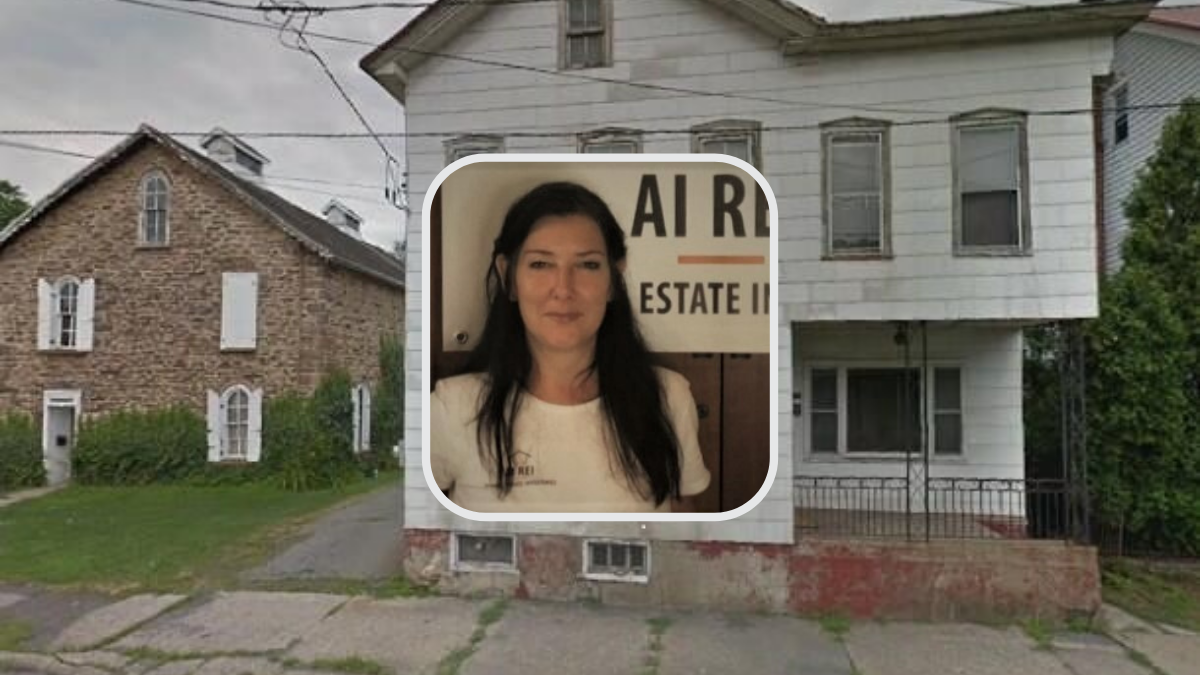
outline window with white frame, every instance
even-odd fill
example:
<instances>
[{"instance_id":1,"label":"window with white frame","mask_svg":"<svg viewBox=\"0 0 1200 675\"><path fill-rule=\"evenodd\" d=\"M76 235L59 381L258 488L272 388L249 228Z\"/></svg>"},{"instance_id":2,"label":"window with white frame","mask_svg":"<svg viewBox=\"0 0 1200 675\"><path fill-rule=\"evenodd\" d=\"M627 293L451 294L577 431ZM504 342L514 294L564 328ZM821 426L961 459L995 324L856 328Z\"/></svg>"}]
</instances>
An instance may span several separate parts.
<instances>
[{"instance_id":1,"label":"window with white frame","mask_svg":"<svg viewBox=\"0 0 1200 675\"><path fill-rule=\"evenodd\" d=\"M1125 141L1129 136L1129 90L1128 85L1123 85L1114 91L1114 127L1113 131L1114 139L1114 144L1119 144Z\"/></svg>"},{"instance_id":2,"label":"window with white frame","mask_svg":"<svg viewBox=\"0 0 1200 675\"><path fill-rule=\"evenodd\" d=\"M563 69L580 69L606 67L611 64L611 0L561 0L560 12L562 29L560 62Z\"/></svg>"},{"instance_id":3,"label":"window with white frame","mask_svg":"<svg viewBox=\"0 0 1200 675\"><path fill-rule=\"evenodd\" d=\"M888 129L885 124L854 120L827 127L822 134L824 158L824 201L826 254L831 256L882 255L888 253L889 171Z\"/></svg>"},{"instance_id":4,"label":"window with white frame","mask_svg":"<svg viewBox=\"0 0 1200 675\"><path fill-rule=\"evenodd\" d=\"M579 141L579 152L586 154L632 154L641 152L641 136L640 132L629 130L607 129L580 135Z\"/></svg>"},{"instance_id":5,"label":"window with white frame","mask_svg":"<svg viewBox=\"0 0 1200 675\"><path fill-rule=\"evenodd\" d=\"M38 349L45 350L89 351L92 347L94 308L94 280L65 277L53 281L38 279Z\"/></svg>"},{"instance_id":6,"label":"window with white frame","mask_svg":"<svg viewBox=\"0 0 1200 675\"><path fill-rule=\"evenodd\" d=\"M499 154L505 152L504 138L499 136L470 134L456 137L444 142L446 166L462 158L477 154Z\"/></svg>"},{"instance_id":7,"label":"window with white frame","mask_svg":"<svg viewBox=\"0 0 1200 675\"><path fill-rule=\"evenodd\" d=\"M963 413L961 403L961 368L954 366L936 366L931 369L933 388L928 393L928 409L922 407L923 378L920 368L885 365L843 366L813 366L807 370L807 399L810 403L805 409L806 444L809 454L854 456L892 455L922 452L922 434L928 428L930 452L937 455L960 455L963 447ZM922 424L923 411L926 415L927 425Z\"/></svg>"},{"instance_id":8,"label":"window with white frame","mask_svg":"<svg viewBox=\"0 0 1200 675\"><path fill-rule=\"evenodd\" d=\"M745 161L756 168L761 169L760 154L761 124L753 121L739 120L725 120L694 126L692 130L692 152L706 154L726 154Z\"/></svg>"},{"instance_id":9,"label":"window with white frame","mask_svg":"<svg viewBox=\"0 0 1200 675\"><path fill-rule=\"evenodd\" d=\"M650 549L646 542L633 542L590 540L585 540L585 563L584 571L585 577L626 581L648 581L650 568Z\"/></svg>"},{"instance_id":10,"label":"window with white frame","mask_svg":"<svg viewBox=\"0 0 1200 675\"><path fill-rule=\"evenodd\" d=\"M230 387L220 393L208 391L208 427L209 461L258 462L261 454L262 391L238 384Z\"/></svg>"},{"instance_id":11,"label":"window with white frame","mask_svg":"<svg viewBox=\"0 0 1200 675\"><path fill-rule=\"evenodd\" d=\"M1026 127L1023 115L1015 113L986 113L959 117L954 124L955 174L955 234L956 252L963 254L984 253L1021 253L1029 248L1028 174L1026 156Z\"/></svg>"},{"instance_id":12,"label":"window with white frame","mask_svg":"<svg viewBox=\"0 0 1200 675\"><path fill-rule=\"evenodd\" d=\"M164 174L155 170L144 177L141 186L141 213L139 233L139 244L151 246L162 246L168 244L169 198L169 185Z\"/></svg>"}]
</instances>

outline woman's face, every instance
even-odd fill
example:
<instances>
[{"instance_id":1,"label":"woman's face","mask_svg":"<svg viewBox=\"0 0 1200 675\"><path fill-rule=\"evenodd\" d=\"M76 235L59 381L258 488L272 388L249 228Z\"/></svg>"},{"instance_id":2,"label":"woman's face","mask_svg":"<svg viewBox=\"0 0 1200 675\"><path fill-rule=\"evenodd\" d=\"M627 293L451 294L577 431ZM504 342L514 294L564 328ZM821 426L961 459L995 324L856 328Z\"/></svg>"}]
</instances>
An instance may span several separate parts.
<instances>
[{"instance_id":1,"label":"woman's face","mask_svg":"<svg viewBox=\"0 0 1200 675\"><path fill-rule=\"evenodd\" d=\"M594 352L596 336L604 317L612 291L612 269L608 261L606 246L599 226L589 217L583 215L548 216L536 223L518 253L514 275L515 295L532 349L559 352Z\"/></svg>"}]
</instances>

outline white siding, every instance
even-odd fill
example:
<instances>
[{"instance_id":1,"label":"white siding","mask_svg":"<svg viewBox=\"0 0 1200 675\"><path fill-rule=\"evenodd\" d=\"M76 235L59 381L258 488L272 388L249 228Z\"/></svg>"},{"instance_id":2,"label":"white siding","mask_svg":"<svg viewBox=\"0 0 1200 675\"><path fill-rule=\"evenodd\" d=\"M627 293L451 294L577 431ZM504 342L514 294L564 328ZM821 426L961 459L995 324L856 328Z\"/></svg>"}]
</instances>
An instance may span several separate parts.
<instances>
[{"instance_id":1,"label":"white siding","mask_svg":"<svg viewBox=\"0 0 1200 675\"><path fill-rule=\"evenodd\" d=\"M791 321L1010 319L1049 319L1097 315L1092 116L1031 117L1028 126L1031 180L1032 254L1005 258L953 257L950 124L907 125L903 122L992 107L1034 110L1092 107L1092 76L1107 73L1113 40L1102 38L865 56L826 56L801 60L782 57L777 42L706 3L689 0L614 0L614 67L590 72L605 77L784 100L788 103L681 94L564 78L445 59L427 60L409 77L405 123L408 132L456 134L534 130L567 134L552 138L507 137L507 152L576 152L576 133L613 125L641 129L680 129L721 119L750 119L764 124L762 170L774 189L780 207L780 343L788 345ZM435 502L423 476L420 426L421 352L410 346L406 433L406 527L771 542L792 542L792 440L790 351L784 347L780 362L780 458L778 476L767 501L736 522L704 525L639 524L483 524L458 519ZM892 120L892 245L894 261L822 262L820 123L857 115ZM439 51L556 69L557 8L554 2L495 7ZM444 137L410 137L406 147L411 193L408 305L409 346L420 345L421 212L426 190L444 165ZM1019 443L980 447L978 469L1020 475L1012 453ZM687 134L646 135L643 153L689 152ZM1010 367L1020 341L998 345L992 358ZM1014 434L1021 428L1018 406L996 414L1015 418ZM781 126L807 128L787 131L769 130Z\"/></svg>"},{"instance_id":2,"label":"white siding","mask_svg":"<svg viewBox=\"0 0 1200 675\"><path fill-rule=\"evenodd\" d=\"M1190 41L1168 37L1177 31L1144 26L1117 39L1114 61L1114 82L1105 103L1105 168L1104 185L1105 269L1107 273L1115 272L1121 266L1121 250L1129 225L1124 213L1124 204L1135 185L1138 173L1150 157L1156 152L1164 123L1174 111L1170 109L1133 110L1129 114L1129 138L1116 145L1114 134L1115 118L1113 92L1122 85L1128 86L1129 106L1180 102L1186 97L1200 95L1200 34L1192 33Z\"/></svg>"},{"instance_id":3,"label":"white siding","mask_svg":"<svg viewBox=\"0 0 1200 675\"><path fill-rule=\"evenodd\" d=\"M1018 327L978 327L936 323L927 325L928 357L931 366L943 365L961 367L963 453L961 457L932 457L930 465L930 477L968 477L1015 479L1024 478L1024 459L1022 406L1022 332ZM898 368L904 364L903 350L893 343L894 327L886 325L840 326L810 324L801 326L794 339L798 357L795 384L800 386L803 369L810 364L834 364L842 366L890 364ZM894 461L809 455L805 441L807 430L802 416L793 418L797 432L794 438L797 474L820 476L904 477L906 464L900 459ZM910 365L919 368L922 361L921 332L915 324L910 334Z\"/></svg>"}]
</instances>

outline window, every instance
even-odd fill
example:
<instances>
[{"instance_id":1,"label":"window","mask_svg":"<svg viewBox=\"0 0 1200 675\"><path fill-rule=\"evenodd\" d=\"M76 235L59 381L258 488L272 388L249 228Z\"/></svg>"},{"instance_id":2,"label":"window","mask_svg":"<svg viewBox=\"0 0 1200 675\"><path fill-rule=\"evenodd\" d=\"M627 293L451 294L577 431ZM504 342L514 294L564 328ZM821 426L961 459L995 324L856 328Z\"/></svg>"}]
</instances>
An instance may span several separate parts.
<instances>
[{"instance_id":1,"label":"window","mask_svg":"<svg viewBox=\"0 0 1200 675\"><path fill-rule=\"evenodd\" d=\"M920 368L906 368L887 365L846 367L821 366L808 369L808 407L806 415L807 443L809 453L816 455L870 456L906 454L910 450L920 454L922 446L922 400L923 380ZM943 456L962 454L963 428L961 397L961 371L959 367L937 366L931 369L933 388L929 394L927 415L930 453Z\"/></svg>"},{"instance_id":2,"label":"window","mask_svg":"<svg viewBox=\"0 0 1200 675\"><path fill-rule=\"evenodd\" d=\"M235 388L227 392L225 400L225 418L222 430L222 444L221 453L222 459L245 459L247 454L249 431L249 394L244 388Z\"/></svg>"},{"instance_id":3,"label":"window","mask_svg":"<svg viewBox=\"0 0 1200 675\"><path fill-rule=\"evenodd\" d=\"M824 171L823 184L825 189L824 202L826 255L833 256L877 256L889 253L889 135L886 123L855 119L828 125L823 133Z\"/></svg>"},{"instance_id":4,"label":"window","mask_svg":"<svg viewBox=\"0 0 1200 675\"><path fill-rule=\"evenodd\" d=\"M371 450L371 392L368 384L359 384L352 389L353 420L353 445L355 452L365 452Z\"/></svg>"},{"instance_id":5,"label":"window","mask_svg":"<svg viewBox=\"0 0 1200 675\"><path fill-rule=\"evenodd\" d=\"M477 154L505 153L504 142L501 136L481 135L463 135L444 142L447 166L462 158Z\"/></svg>"},{"instance_id":6,"label":"window","mask_svg":"<svg viewBox=\"0 0 1200 675\"><path fill-rule=\"evenodd\" d=\"M148 174L143 178L141 193L140 245L160 246L168 244L169 186L165 177L162 173L156 171Z\"/></svg>"},{"instance_id":7,"label":"window","mask_svg":"<svg viewBox=\"0 0 1200 675\"><path fill-rule=\"evenodd\" d=\"M458 570L495 571L516 571L516 537L509 535L479 535L456 533L453 538L452 568Z\"/></svg>"},{"instance_id":8,"label":"window","mask_svg":"<svg viewBox=\"0 0 1200 675\"><path fill-rule=\"evenodd\" d=\"M230 461L237 462L258 462L261 454L262 400L262 390L253 390L243 385L233 385L220 394L214 391L208 391L208 459L212 462Z\"/></svg>"},{"instance_id":9,"label":"window","mask_svg":"<svg viewBox=\"0 0 1200 675\"><path fill-rule=\"evenodd\" d=\"M757 122L741 120L725 120L696 126L692 128L692 153L725 154L747 162L756 168L761 169L760 152L761 124Z\"/></svg>"},{"instance_id":10,"label":"window","mask_svg":"<svg viewBox=\"0 0 1200 675\"><path fill-rule=\"evenodd\" d=\"M987 113L962 117L955 123L955 234L956 252L960 254L1011 254L1027 251L1029 243L1028 174L1026 164L1026 137L1024 116L1013 113Z\"/></svg>"},{"instance_id":11,"label":"window","mask_svg":"<svg viewBox=\"0 0 1200 675\"><path fill-rule=\"evenodd\" d=\"M44 279L38 279L38 349L43 350L88 351L92 350L92 340L94 317L94 280L88 279L81 280L73 277L65 277L52 282Z\"/></svg>"},{"instance_id":12,"label":"window","mask_svg":"<svg viewBox=\"0 0 1200 675\"><path fill-rule=\"evenodd\" d=\"M649 581L650 561L650 547L644 542L626 542L585 540L585 562L584 577L605 580L644 582Z\"/></svg>"},{"instance_id":13,"label":"window","mask_svg":"<svg viewBox=\"0 0 1200 675\"><path fill-rule=\"evenodd\" d=\"M621 153L630 154L641 152L641 133L636 131L617 129L607 129L586 134L582 134L579 139L579 152L587 154L617 154Z\"/></svg>"},{"instance_id":14,"label":"window","mask_svg":"<svg viewBox=\"0 0 1200 675\"><path fill-rule=\"evenodd\" d=\"M53 343L57 346L63 348L75 348L78 328L78 307L79 285L76 281L68 279L60 282L55 289L54 309L52 329L53 333Z\"/></svg>"},{"instance_id":15,"label":"window","mask_svg":"<svg viewBox=\"0 0 1200 675\"><path fill-rule=\"evenodd\" d=\"M1129 114L1128 85L1123 85L1114 92L1114 106L1115 110L1114 121L1114 144L1120 144L1128 138L1129 134Z\"/></svg>"},{"instance_id":16,"label":"window","mask_svg":"<svg viewBox=\"0 0 1200 675\"><path fill-rule=\"evenodd\" d=\"M560 13L562 27L561 52L561 64L563 69L579 69L605 67L611 64L610 54L611 50L611 0L562 0Z\"/></svg>"}]
</instances>

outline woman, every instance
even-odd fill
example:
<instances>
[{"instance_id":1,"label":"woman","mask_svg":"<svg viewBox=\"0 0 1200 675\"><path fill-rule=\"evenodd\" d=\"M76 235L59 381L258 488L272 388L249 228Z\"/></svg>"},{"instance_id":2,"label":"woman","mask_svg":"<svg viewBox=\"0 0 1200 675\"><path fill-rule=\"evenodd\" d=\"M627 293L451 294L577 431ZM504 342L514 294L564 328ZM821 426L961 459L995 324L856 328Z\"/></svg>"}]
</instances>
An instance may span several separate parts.
<instances>
[{"instance_id":1,"label":"woman","mask_svg":"<svg viewBox=\"0 0 1200 675\"><path fill-rule=\"evenodd\" d=\"M480 512L620 512L694 510L686 497L703 492L711 479L699 452L697 411L687 381L679 374L656 367L637 326L623 276L626 254L624 234L606 204L593 192L573 183L549 183L532 190L510 208L495 244L487 280L490 307L480 343L470 356L466 375L440 380L431 398L431 467L438 486L459 506Z\"/></svg>"}]
</instances>

